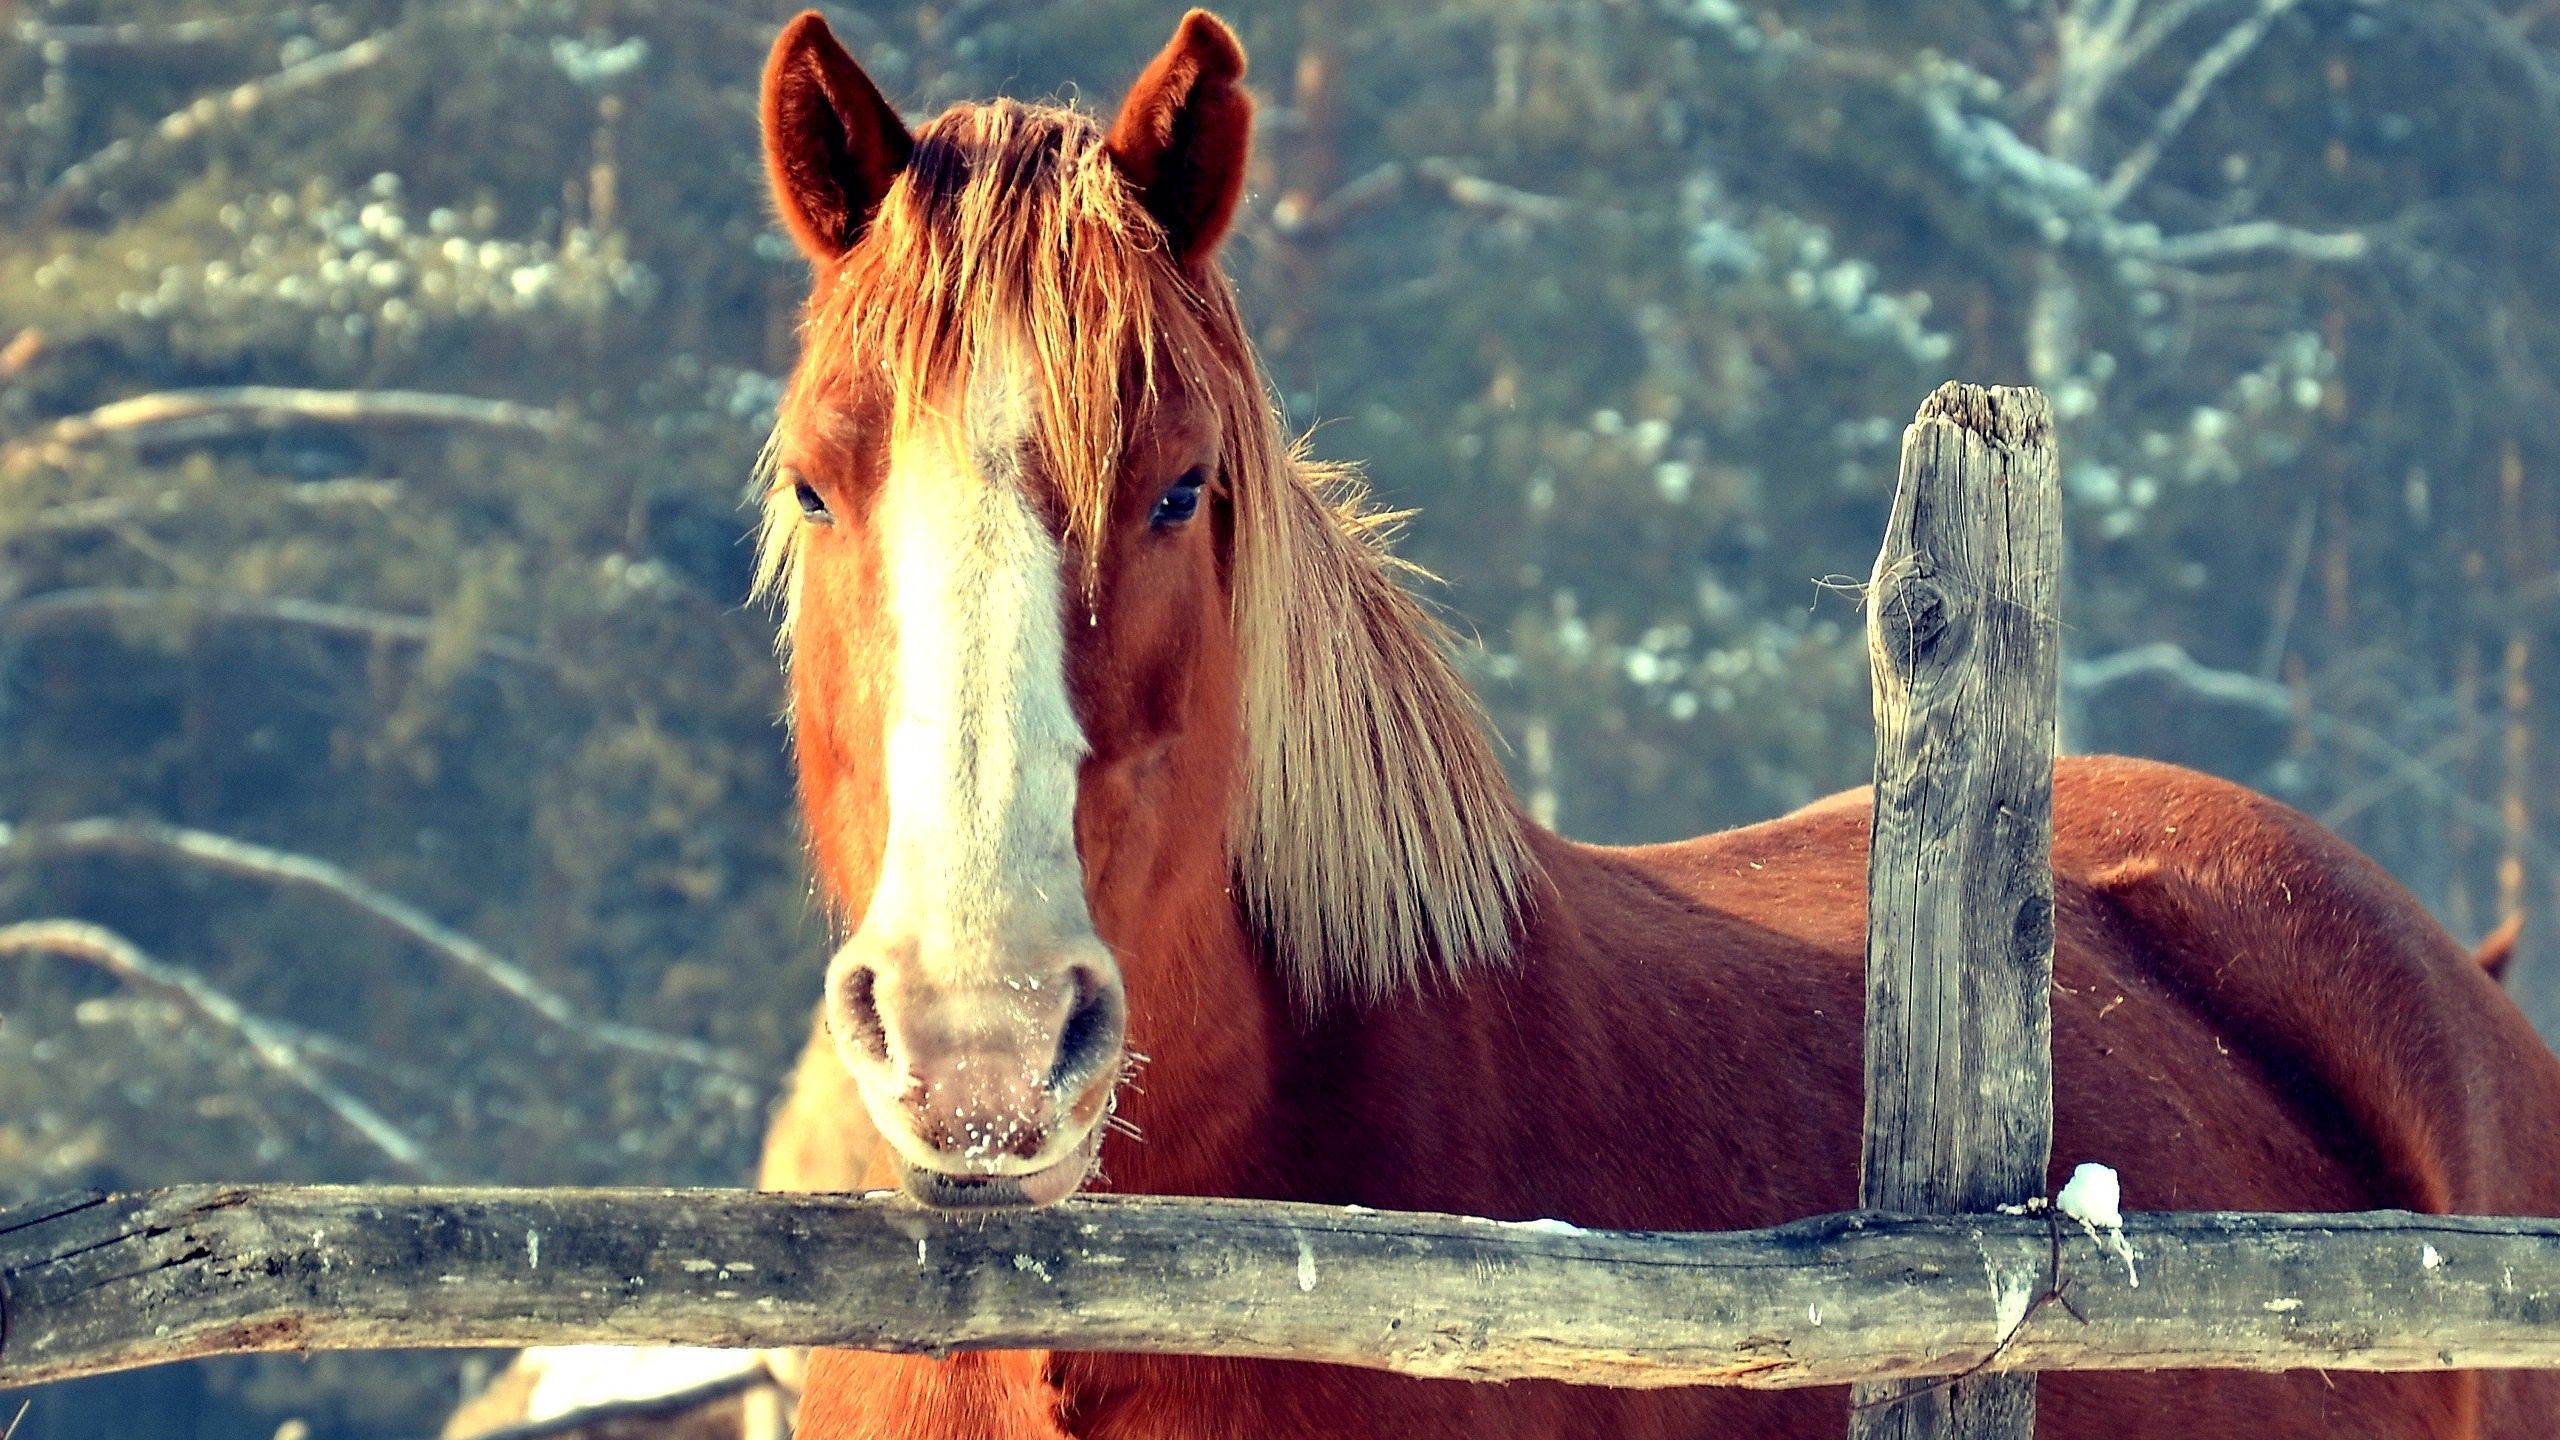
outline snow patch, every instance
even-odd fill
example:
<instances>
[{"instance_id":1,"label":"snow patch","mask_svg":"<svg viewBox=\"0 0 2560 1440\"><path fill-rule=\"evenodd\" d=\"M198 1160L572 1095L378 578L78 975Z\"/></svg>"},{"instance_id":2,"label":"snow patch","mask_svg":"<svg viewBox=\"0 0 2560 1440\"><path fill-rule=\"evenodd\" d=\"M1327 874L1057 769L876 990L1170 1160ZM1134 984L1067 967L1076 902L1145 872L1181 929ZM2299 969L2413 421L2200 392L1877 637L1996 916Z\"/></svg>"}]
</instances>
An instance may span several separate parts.
<instances>
[{"instance_id":1,"label":"snow patch","mask_svg":"<svg viewBox=\"0 0 2560 1440\"><path fill-rule=\"evenodd\" d=\"M1577 1235L1585 1233L1581 1227L1560 1219L1540 1218L1524 1221L1504 1222L1508 1227L1525 1232L1560 1235Z\"/></svg>"},{"instance_id":2,"label":"snow patch","mask_svg":"<svg viewBox=\"0 0 2560 1440\"><path fill-rule=\"evenodd\" d=\"M2095 1163L2082 1163L2076 1167L2071 1177L2056 1197L2056 1206L2066 1215L2089 1227L2119 1231L2122 1227L2120 1178L2110 1167Z\"/></svg>"},{"instance_id":3,"label":"snow patch","mask_svg":"<svg viewBox=\"0 0 2560 1440\"><path fill-rule=\"evenodd\" d=\"M2055 1198L2055 1208L2077 1222L2101 1248L2121 1259L2126 1266L2129 1286L2139 1287L2135 1252L2123 1232L2120 1179L2116 1171L2102 1163L2084 1162L2076 1167L2072 1176Z\"/></svg>"},{"instance_id":4,"label":"snow patch","mask_svg":"<svg viewBox=\"0 0 2560 1440\"><path fill-rule=\"evenodd\" d=\"M1985 1249L1982 1257L1995 1313L1998 1335L2007 1337L2015 1334L2032 1308L2037 1290L2021 1277L2015 1284L2004 1284L2004 1278Z\"/></svg>"},{"instance_id":5,"label":"snow patch","mask_svg":"<svg viewBox=\"0 0 2560 1440\"><path fill-rule=\"evenodd\" d=\"M691 1347L637 1347L583 1345L528 1348L516 1363L534 1372L534 1383L527 1404L526 1423L538 1423L602 1404L649 1399L678 1393L730 1377L761 1371L764 1362L759 1352Z\"/></svg>"}]
</instances>

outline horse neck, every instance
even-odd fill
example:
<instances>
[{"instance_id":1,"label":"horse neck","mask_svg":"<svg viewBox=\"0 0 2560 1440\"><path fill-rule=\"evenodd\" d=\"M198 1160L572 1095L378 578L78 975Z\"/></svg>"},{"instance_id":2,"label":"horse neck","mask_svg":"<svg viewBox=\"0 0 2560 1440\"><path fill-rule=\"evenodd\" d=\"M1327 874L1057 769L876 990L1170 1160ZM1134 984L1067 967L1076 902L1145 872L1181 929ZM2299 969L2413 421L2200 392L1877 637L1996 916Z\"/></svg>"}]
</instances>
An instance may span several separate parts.
<instances>
[{"instance_id":1,"label":"horse neck","mask_svg":"<svg viewBox=\"0 0 2560 1440\"><path fill-rule=\"evenodd\" d=\"M1562 1044L1581 1054L1603 1047L1602 1031L1648 1023L1610 1000L1609 979L1569 964L1578 984L1555 989L1556 958L1582 955L1585 938L1550 884L1542 884L1519 928L1514 954L1463 974L1364 999L1335 995L1309 1013L1229 888L1219 885L1167 908L1174 919L1145 944L1123 948L1133 1048L1147 1057L1123 1088L1118 1113L1139 1131L1109 1136L1103 1158L1104 1188L1122 1192L1419 1204L1477 1213L1511 1202L1506 1167L1477 1164L1502 1147L1464 1138L1528 1107L1536 1069L1526 1051ZM1546 867L1577 863L1572 846L1541 831L1533 836ZM1537 1108L1578 1113L1589 1097L1540 1096ZM1521 1006L1522 985L1542 986L1535 1006ZM1468 1096L1455 1125L1448 1098Z\"/></svg>"},{"instance_id":2,"label":"horse neck","mask_svg":"<svg viewBox=\"0 0 2560 1440\"><path fill-rule=\"evenodd\" d=\"M1146 936L1122 948L1122 972L1128 995L1133 1069L1117 1100L1116 1117L1127 1125L1107 1139L1102 1165L1108 1188L1132 1193L1261 1194L1270 1191L1279 1075L1291 1037L1286 995L1260 955L1229 886L1210 884L1166 905Z\"/></svg>"}]
</instances>

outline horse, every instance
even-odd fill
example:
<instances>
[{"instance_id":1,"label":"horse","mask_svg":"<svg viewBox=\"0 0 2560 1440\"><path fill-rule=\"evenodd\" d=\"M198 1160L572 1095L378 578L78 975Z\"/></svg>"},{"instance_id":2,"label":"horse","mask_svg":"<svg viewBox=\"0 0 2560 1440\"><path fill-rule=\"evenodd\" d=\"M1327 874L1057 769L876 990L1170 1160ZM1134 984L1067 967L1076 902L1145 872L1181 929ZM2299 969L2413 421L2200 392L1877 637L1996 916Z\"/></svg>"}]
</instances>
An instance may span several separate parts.
<instances>
[{"instance_id":1,"label":"horse","mask_svg":"<svg viewBox=\"0 0 2560 1440\"><path fill-rule=\"evenodd\" d=\"M1191 11L1107 123L1052 104L964 103L913 130L813 12L782 30L764 73L760 117L775 207L812 270L795 362L760 471L760 584L776 603L805 838L835 933L798 1123L841 1124L873 1184L941 1209L1054 1204L1081 1190L1325 1202L1658 1231L1750 1228L1855 1206L1861 1112L1862 957L1870 798L1852 791L1783 818L1687 842L1608 849L1552 834L1518 804L1442 625L1419 605L1354 472L1311 460L1288 440L1218 256L1246 179L1252 111L1241 45L1219 19ZM2560 1213L2560 1066L2484 971L2378 866L2295 812L2238 786L2139 759L2068 758L2055 770L2054 1178L2089 1160L2117 1166L2133 1208ZM1810 1437L1840 1433L1842 1392L1472 1384L1294 1362L1013 1351L936 1358L819 1351L798 1421L803 1440L1221 1440L1225 1437ZM2262 1374L2052 1374L2041 1381L2042 1434L2174 1437L2516 1437L2560 1415L2554 1382L2513 1373Z\"/></svg>"}]
</instances>

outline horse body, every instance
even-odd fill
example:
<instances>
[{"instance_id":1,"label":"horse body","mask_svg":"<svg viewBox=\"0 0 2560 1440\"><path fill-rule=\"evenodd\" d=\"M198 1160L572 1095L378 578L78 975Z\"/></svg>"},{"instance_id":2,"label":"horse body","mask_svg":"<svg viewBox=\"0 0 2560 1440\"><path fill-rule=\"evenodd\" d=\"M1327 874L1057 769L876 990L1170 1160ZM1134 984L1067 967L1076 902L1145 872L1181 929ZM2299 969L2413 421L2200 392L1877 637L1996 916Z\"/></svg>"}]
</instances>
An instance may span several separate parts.
<instances>
[{"instance_id":1,"label":"horse body","mask_svg":"<svg viewBox=\"0 0 2560 1440\"><path fill-rule=\"evenodd\" d=\"M1080 1187L1361 1204L1638 1229L1735 1229L1850 1208L1856 1199L1868 801L1852 793L1773 822L1676 845L1607 850L1562 840L1520 815L1432 622L1403 594L1374 517L1281 442L1214 249L1241 190L1249 106L1233 36L1195 11L1105 130L1064 110L963 105L912 135L812 15L787 28L766 75L766 141L778 202L819 276L772 455L765 552L792 663L793 729L814 859L844 931L792 1116L878 1142L867 1175L935 1206L1050 1202ZM2132 1207L2560 1213L2560 1068L2477 965L2367 860L2290 811L2232 786L2143 761L2078 760L2057 772L2056 1179L2084 1159L2119 1167ZM1020 1352L935 1359L824 1352L811 1362L800 1430L810 1440L1218 1440L1222 1437L1804 1437L1839 1433L1838 1392L1620 1391L1553 1384L1471 1385L1304 1364ZM2560 1410L2560 1390L2537 1378L2299 1374L2055 1375L2041 1385L2049 1435L2507 1437Z\"/></svg>"},{"instance_id":2,"label":"horse body","mask_svg":"<svg viewBox=\"0 0 2560 1440\"><path fill-rule=\"evenodd\" d=\"M1160 1153L1151 1138L1111 1136L1096 1189L1288 1199L1647 1229L1743 1229L1856 1205L1868 796L1858 790L1783 819L1678 844L1609 850L1547 838L1541 860L1551 883L1513 963L1468 981L1307 1023L1247 944L1221 957L1230 979L1214 996L1132 993L1133 1045L1151 1055L1145 1090L1123 1102L1142 1135L1216 1133L1224 1143ZM2549 1213L2560 1206L2560 1066L2456 944L2370 862L2293 812L2229 784L2149 761L2067 758L2056 773L2055 1186L2084 1159L2120 1168L2131 1208ZM871 1355L821 1356L802 1433L815 1436L1426 1437L1611 1435L1786 1440L1838 1432L1840 1392L1610 1391L1533 1382L1482 1386L1309 1365L1055 1353L939 1362ZM2045 1434L2188 1437L2517 1436L2542 1433L2560 1398L2552 1378L2520 1375L2200 1372L2176 1375L2052 1374L2040 1384ZM1192 1006L1212 999L1235 1032L1200 1043ZM1131 963L1133 975L1202 972L1200 955L1177 967Z\"/></svg>"}]
</instances>

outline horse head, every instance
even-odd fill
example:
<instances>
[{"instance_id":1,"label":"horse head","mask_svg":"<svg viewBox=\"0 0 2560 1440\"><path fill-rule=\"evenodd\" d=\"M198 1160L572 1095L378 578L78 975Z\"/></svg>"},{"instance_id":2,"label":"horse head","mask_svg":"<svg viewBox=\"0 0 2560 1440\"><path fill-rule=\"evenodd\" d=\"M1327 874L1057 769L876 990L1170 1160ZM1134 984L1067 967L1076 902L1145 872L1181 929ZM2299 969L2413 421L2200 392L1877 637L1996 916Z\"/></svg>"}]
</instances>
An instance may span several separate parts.
<instances>
[{"instance_id":1,"label":"horse head","mask_svg":"<svg viewBox=\"0 0 2560 1440\"><path fill-rule=\"evenodd\" d=\"M1192 11L1106 127L1067 109L1005 102L959 106L912 133L813 14L787 27L769 63L763 109L769 169L783 220L815 267L801 348L766 465L763 584L782 600L804 813L822 884L850 934L828 972L831 1032L913 1195L937 1204L1045 1203L1070 1193L1091 1171L1133 1027L1227 1021L1263 999L1236 959L1310 1009L1332 996L1374 997L1504 951L1532 868L1522 823L1438 625L1412 602L1348 471L1303 461L1285 440L1217 254L1243 185L1251 110L1241 49L1223 23ZM1132 1002L1126 971L1143 960L1157 1003Z\"/></svg>"},{"instance_id":2,"label":"horse head","mask_svg":"<svg viewBox=\"0 0 2560 1440\"><path fill-rule=\"evenodd\" d=\"M1227 596L1229 477L1269 428L1212 258L1242 187L1249 113L1241 49L1217 19L1195 11L1139 82L1108 132L1069 111L1004 103L960 106L912 133L814 13L779 38L762 89L768 165L781 217L817 270L803 353L770 456L766 562L783 596L805 808L825 887L850 931L828 969L827 1012L836 1043L913 1194L937 1204L1044 1202L1071 1192L1089 1173L1123 1064L1126 1000L1116 953L1176 896L1220 889L1239 732Z\"/></svg>"}]
</instances>

